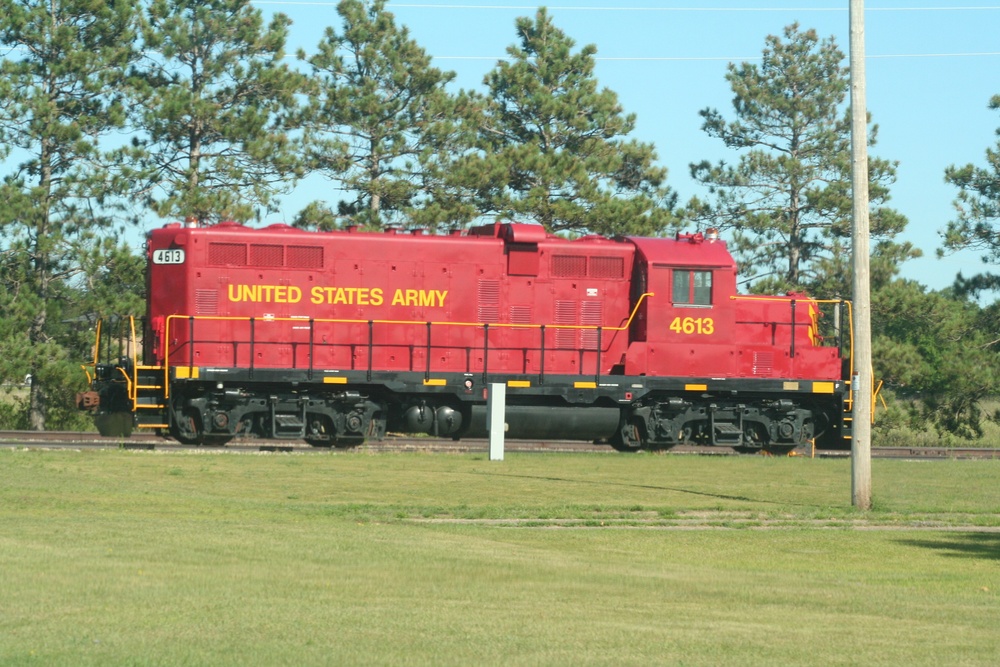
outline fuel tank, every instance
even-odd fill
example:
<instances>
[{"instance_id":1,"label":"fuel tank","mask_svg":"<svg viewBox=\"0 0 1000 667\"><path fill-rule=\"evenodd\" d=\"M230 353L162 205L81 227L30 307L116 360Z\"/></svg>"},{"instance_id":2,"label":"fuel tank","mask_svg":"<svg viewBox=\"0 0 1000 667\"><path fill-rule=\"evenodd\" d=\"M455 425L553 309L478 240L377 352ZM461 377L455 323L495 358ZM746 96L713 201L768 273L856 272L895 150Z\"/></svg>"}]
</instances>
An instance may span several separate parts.
<instances>
[{"instance_id":1,"label":"fuel tank","mask_svg":"<svg viewBox=\"0 0 1000 667\"><path fill-rule=\"evenodd\" d=\"M505 420L507 427L505 437L515 439L533 439L592 440L611 438L618 429L621 411L617 408L595 407L576 407L516 406L506 405ZM470 438L488 438L487 426L487 411L485 406L473 406L470 427L462 436Z\"/></svg>"}]
</instances>

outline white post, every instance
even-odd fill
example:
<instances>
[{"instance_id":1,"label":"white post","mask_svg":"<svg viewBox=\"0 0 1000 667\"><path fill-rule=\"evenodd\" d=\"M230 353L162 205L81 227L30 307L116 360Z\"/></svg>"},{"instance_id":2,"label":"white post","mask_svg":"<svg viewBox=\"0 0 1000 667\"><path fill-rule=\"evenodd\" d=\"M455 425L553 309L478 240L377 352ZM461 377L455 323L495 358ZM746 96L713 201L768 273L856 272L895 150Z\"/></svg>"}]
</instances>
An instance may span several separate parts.
<instances>
[{"instance_id":1,"label":"white post","mask_svg":"<svg viewBox=\"0 0 1000 667\"><path fill-rule=\"evenodd\" d=\"M489 433L489 454L490 460L504 460L505 415L506 385L502 383L490 383L487 398L487 429Z\"/></svg>"}]
</instances>

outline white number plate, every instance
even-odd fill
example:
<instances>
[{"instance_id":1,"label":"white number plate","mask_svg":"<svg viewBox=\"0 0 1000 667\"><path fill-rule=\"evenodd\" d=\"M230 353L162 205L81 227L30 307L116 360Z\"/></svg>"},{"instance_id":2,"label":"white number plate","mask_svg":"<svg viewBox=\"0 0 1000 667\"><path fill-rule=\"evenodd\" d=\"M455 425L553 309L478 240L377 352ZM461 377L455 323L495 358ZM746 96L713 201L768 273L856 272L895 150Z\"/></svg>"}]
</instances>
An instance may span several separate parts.
<instances>
[{"instance_id":1,"label":"white number plate","mask_svg":"<svg viewBox=\"0 0 1000 667\"><path fill-rule=\"evenodd\" d=\"M152 258L154 264L183 264L185 260L185 254L183 249L160 249L154 251Z\"/></svg>"}]
</instances>

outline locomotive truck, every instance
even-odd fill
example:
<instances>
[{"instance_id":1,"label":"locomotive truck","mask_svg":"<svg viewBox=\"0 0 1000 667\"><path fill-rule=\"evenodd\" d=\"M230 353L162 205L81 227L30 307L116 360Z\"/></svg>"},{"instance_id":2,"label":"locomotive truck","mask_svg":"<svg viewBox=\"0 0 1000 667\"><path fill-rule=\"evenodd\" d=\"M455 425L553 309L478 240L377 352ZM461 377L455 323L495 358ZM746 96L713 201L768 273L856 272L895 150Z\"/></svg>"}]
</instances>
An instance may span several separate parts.
<instances>
[{"instance_id":1,"label":"locomotive truck","mask_svg":"<svg viewBox=\"0 0 1000 667\"><path fill-rule=\"evenodd\" d=\"M601 440L622 451L668 448L683 443L783 452L810 442L819 448L850 448L851 353L839 330L849 331L849 303L819 300L797 293L766 297L738 294L736 262L715 232L678 234L675 238L561 238L536 225L499 222L445 235L403 230L313 232L278 224L259 229L225 221L211 226L171 223L149 233L147 241L147 313L98 323L94 359L86 366L90 389L78 396L79 408L92 411L102 435L120 436L142 428L187 444L223 444L236 436L303 440L316 447L351 447L392 432L459 438L484 437L489 384L506 384L506 438Z\"/></svg>"}]
</instances>

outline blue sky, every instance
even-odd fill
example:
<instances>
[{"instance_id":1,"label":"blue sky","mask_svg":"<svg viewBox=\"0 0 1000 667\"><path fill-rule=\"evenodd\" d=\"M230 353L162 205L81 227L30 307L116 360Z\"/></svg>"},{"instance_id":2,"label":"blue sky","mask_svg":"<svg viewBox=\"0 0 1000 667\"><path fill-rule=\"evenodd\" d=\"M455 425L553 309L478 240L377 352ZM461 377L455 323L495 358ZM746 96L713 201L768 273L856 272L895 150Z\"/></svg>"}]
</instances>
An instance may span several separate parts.
<instances>
[{"instance_id":1,"label":"blue sky","mask_svg":"<svg viewBox=\"0 0 1000 667\"><path fill-rule=\"evenodd\" d=\"M1000 4L935 0L868 0L865 11L867 107L880 131L872 155L900 162L890 204L910 219L905 238L923 250L925 257L906 263L901 274L936 290L949 286L959 271L969 275L983 269L979 254L971 251L937 260L940 232L954 216L953 201L958 190L944 182L943 171L950 164L985 164L984 151L995 144L1000 113L986 108L991 95L1000 94ZM593 43L597 48L596 75L601 85L616 91L625 110L638 116L634 138L655 144L660 163L669 169L668 182L683 202L702 191L690 177L688 165L703 159L735 161L737 154L702 132L699 110L712 106L733 120L730 89L724 78L728 62L758 61L767 35L778 34L793 21L835 40L847 55L849 44L848 0L747 0L624 0L619 7L607 0L567 0L546 5L556 25L581 46ZM533 16L539 6L516 0L413 1L388 2L387 8L434 59L434 66L457 73L456 87L484 91L482 79L515 40L514 23L518 16ZM335 1L254 1L264 13L283 12L292 19L289 53L301 48L313 53L327 26L341 27ZM300 208L313 199L337 200L329 182L310 180L284 199L283 211L268 218L267 222L289 221Z\"/></svg>"}]
</instances>

